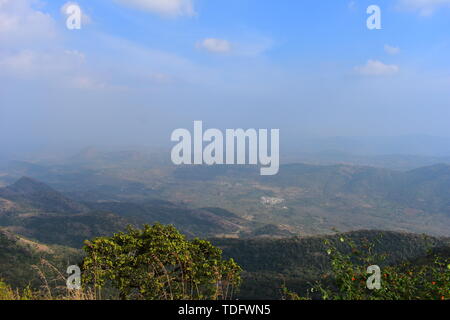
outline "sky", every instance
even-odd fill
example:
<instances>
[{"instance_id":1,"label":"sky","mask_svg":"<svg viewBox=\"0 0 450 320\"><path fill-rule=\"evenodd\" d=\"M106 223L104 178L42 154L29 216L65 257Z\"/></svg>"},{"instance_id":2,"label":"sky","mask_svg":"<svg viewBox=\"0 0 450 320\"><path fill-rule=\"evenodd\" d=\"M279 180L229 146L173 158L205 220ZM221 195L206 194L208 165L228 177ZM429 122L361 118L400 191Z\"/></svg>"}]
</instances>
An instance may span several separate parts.
<instances>
[{"instance_id":1,"label":"sky","mask_svg":"<svg viewBox=\"0 0 450 320\"><path fill-rule=\"evenodd\" d=\"M292 141L306 137L357 137L423 135L450 137L450 0L383 0L359 1L337 0L92 0L66 1L52 0L0 0L0 144L4 153L49 146L111 144L141 144L171 146L170 133L177 128L192 128L194 120L201 120L207 128L257 128L280 129L281 139ZM68 30L66 8L75 3L82 9L81 29ZM366 12L369 5L378 5L381 11L381 29L369 30L366 22L370 15Z\"/></svg>"}]
</instances>

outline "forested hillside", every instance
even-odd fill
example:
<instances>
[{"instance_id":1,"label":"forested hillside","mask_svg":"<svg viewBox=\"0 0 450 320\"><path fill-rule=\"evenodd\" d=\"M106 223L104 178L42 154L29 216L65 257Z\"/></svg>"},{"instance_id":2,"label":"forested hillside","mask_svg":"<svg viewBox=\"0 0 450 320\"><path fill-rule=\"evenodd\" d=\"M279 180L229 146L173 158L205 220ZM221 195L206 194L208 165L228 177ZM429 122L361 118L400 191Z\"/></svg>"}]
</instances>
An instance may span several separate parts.
<instances>
[{"instance_id":1,"label":"forested hillside","mask_svg":"<svg viewBox=\"0 0 450 320\"><path fill-rule=\"evenodd\" d=\"M328 247L325 243L326 239L345 252L349 250L340 240L342 236L352 239L359 247L369 243L374 244L373 256L386 254L386 259L378 262L380 266L396 264L405 261L423 261L432 262L425 258L432 249L448 248L450 244L450 239L439 238L405 233L378 231L358 231L349 233L330 236L322 236L301 238L237 240L233 239L214 239L213 243L222 249L225 257L233 257L242 267L244 271L243 277L244 281L239 296L244 299L264 298L271 299L281 298L281 289L283 285L294 291L305 295L307 289L311 288L320 277L331 270L330 258L327 252Z\"/></svg>"},{"instance_id":2,"label":"forested hillside","mask_svg":"<svg viewBox=\"0 0 450 320\"><path fill-rule=\"evenodd\" d=\"M238 296L242 299L281 298L283 286L302 295L332 269L325 242L329 241L345 252L345 248L339 242L341 235L321 235L311 236L298 230L308 230L320 220L329 224L336 220L352 229L364 225L363 218L377 225L386 225L381 221L401 222L412 229L447 230L445 224L438 224L438 217L447 216L448 166L440 165L401 173L383 169L340 166L325 167L302 165L285 166L285 172L276 177L260 178L247 168L217 170L216 168L187 170L181 169L175 172L176 178L191 185L194 197L197 183L211 184L204 199L216 188L232 188L225 200L236 206L244 200L245 211L253 209L253 215L242 215L242 210L232 211L215 206L193 207L186 204L152 199L82 201L73 199L34 179L22 178L12 185L0 189L0 225L2 229L0 248L0 277L15 287L39 286L36 268L44 258L65 270L68 261L80 261L80 250L86 240L111 236L131 225L138 227L158 222L174 225L190 239L197 237L213 239L212 243L223 249L225 258L234 258L243 269L243 282ZM445 256L449 239L402 232L368 230L351 232L344 235L359 245L369 242L376 244L374 254L386 255L386 259L378 262L380 266L394 265L407 261L430 264L429 250L441 250ZM307 213L311 209L318 214L314 217ZM251 204L252 197L258 200L258 205ZM301 209L301 214L296 213L294 206ZM196 175L204 171L206 178ZM333 234L331 228L324 233ZM427 205L431 210L425 211Z\"/></svg>"},{"instance_id":3,"label":"forested hillside","mask_svg":"<svg viewBox=\"0 0 450 320\"><path fill-rule=\"evenodd\" d=\"M450 258L450 239L436 238L420 235L393 232L373 231L359 231L343 234L337 234L333 236L322 236L301 238L240 240L236 239L212 239L212 243L222 249L224 258L233 258L243 270L241 287L236 296L241 299L281 299L283 295L283 287L306 297L309 290L319 281L323 280L323 276L331 272L331 260L327 249L330 244L337 247L344 254L350 253L349 248L340 241L344 238L354 242L356 246L363 248L368 244L373 244L374 250L370 255L386 257L375 262L382 268L409 262L416 267L422 265L433 265L434 259L433 251L441 257ZM48 278L57 277L42 263L42 259L59 268L63 274L69 263L77 264L83 259L81 251L65 247L42 244L25 239L6 231L0 231L0 279L17 288L23 288L30 284L32 288L40 288L43 284L43 280L39 275L38 269L48 272Z\"/></svg>"},{"instance_id":4,"label":"forested hillside","mask_svg":"<svg viewBox=\"0 0 450 320\"><path fill-rule=\"evenodd\" d=\"M6 282L15 288L19 288L23 289L29 286L32 288L38 288L43 285L47 281L53 282L56 277L53 267L57 268L62 273L64 273L68 265L80 263L82 256L82 252L73 248L43 244L24 238L5 230L0 229L0 279ZM43 280L43 276L48 278Z\"/></svg>"}]
</instances>

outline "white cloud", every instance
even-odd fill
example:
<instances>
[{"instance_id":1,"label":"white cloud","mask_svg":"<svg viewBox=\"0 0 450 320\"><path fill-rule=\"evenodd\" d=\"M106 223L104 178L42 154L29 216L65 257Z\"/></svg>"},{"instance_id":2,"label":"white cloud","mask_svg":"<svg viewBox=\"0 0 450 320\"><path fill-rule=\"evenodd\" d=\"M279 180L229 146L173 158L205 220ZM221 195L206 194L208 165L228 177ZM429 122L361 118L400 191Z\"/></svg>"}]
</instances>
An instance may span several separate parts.
<instances>
[{"instance_id":1,"label":"white cloud","mask_svg":"<svg viewBox=\"0 0 450 320\"><path fill-rule=\"evenodd\" d=\"M118 81L131 87L141 88L145 86L149 86L165 84L183 83L183 85L190 84L202 84L206 82L210 82L212 77L221 79L207 67L199 65L188 59L173 53L150 48L128 40L124 38L120 38L103 34L99 39L99 46L108 48L113 56L127 56L127 61L122 61L120 66L111 67L110 70ZM109 60L109 63L114 63L114 60Z\"/></svg>"},{"instance_id":2,"label":"white cloud","mask_svg":"<svg viewBox=\"0 0 450 320\"><path fill-rule=\"evenodd\" d=\"M82 51L65 49L63 35L60 31L64 26L58 26L52 16L37 9L35 5L41 3L34 0L0 0L0 42L6 50L0 50L0 81L4 84L15 79L36 81L38 83L56 84L60 86L91 87L100 81L86 64L86 56Z\"/></svg>"},{"instance_id":3,"label":"white cloud","mask_svg":"<svg viewBox=\"0 0 450 320\"><path fill-rule=\"evenodd\" d=\"M397 65L388 65L383 63L383 62L375 60L370 60L364 65L355 67L355 71L362 75L374 76L378 76L391 75L398 73L400 69Z\"/></svg>"},{"instance_id":4,"label":"white cloud","mask_svg":"<svg viewBox=\"0 0 450 320\"><path fill-rule=\"evenodd\" d=\"M437 10L444 7L450 7L450 0L398 0L399 7L402 9L407 10L418 12L421 16L429 16L433 14Z\"/></svg>"},{"instance_id":5,"label":"white cloud","mask_svg":"<svg viewBox=\"0 0 450 320\"><path fill-rule=\"evenodd\" d=\"M393 46L386 44L384 47L385 52L391 55L396 55L400 53L400 48L398 47Z\"/></svg>"},{"instance_id":6,"label":"white cloud","mask_svg":"<svg viewBox=\"0 0 450 320\"><path fill-rule=\"evenodd\" d=\"M76 74L84 64L85 58L83 53L76 51L67 51L53 50L44 52L36 50L24 49L16 53L0 55L0 66L3 71L11 76L42 79L43 75L55 78L57 82L61 79L62 75Z\"/></svg>"},{"instance_id":7,"label":"white cloud","mask_svg":"<svg viewBox=\"0 0 450 320\"><path fill-rule=\"evenodd\" d=\"M0 57L0 65L2 70L8 72L13 73L17 75L23 75L28 73L34 65L36 60L35 53L31 51L24 51L17 54Z\"/></svg>"},{"instance_id":8,"label":"white cloud","mask_svg":"<svg viewBox=\"0 0 450 320\"><path fill-rule=\"evenodd\" d=\"M257 35L250 35L244 37L238 42L233 44L233 49L234 53L244 56L257 56L261 54L270 49L273 45L272 39L265 37Z\"/></svg>"},{"instance_id":9,"label":"white cloud","mask_svg":"<svg viewBox=\"0 0 450 320\"><path fill-rule=\"evenodd\" d=\"M196 44L197 48L213 53L220 54L229 54L233 56L237 56L252 57L259 56L272 47L273 43L272 39L255 34L249 33L251 34L242 34L236 39L231 42L227 40L215 38L207 38L200 41Z\"/></svg>"},{"instance_id":10,"label":"white cloud","mask_svg":"<svg viewBox=\"0 0 450 320\"><path fill-rule=\"evenodd\" d=\"M72 78L69 78L67 84L72 87L80 89L107 89L111 87L106 84L106 83L93 78L85 75L81 75L83 76L76 76Z\"/></svg>"},{"instance_id":11,"label":"white cloud","mask_svg":"<svg viewBox=\"0 0 450 320\"><path fill-rule=\"evenodd\" d=\"M185 16L191 16L195 15L194 7L192 0L115 0L115 1L131 7L138 8L136 9L152 12L164 16L172 17Z\"/></svg>"},{"instance_id":12,"label":"white cloud","mask_svg":"<svg viewBox=\"0 0 450 320\"><path fill-rule=\"evenodd\" d=\"M41 41L51 40L54 39L57 34L55 23L51 16L38 10L34 10L31 6L32 1L22 0L0 0L0 42L3 46L7 46L11 49L25 44L27 45Z\"/></svg>"},{"instance_id":13,"label":"white cloud","mask_svg":"<svg viewBox=\"0 0 450 320\"><path fill-rule=\"evenodd\" d=\"M230 42L226 40L214 38L206 38L197 44L197 47L208 51L214 53L227 53L231 52L232 48L232 46Z\"/></svg>"}]
</instances>

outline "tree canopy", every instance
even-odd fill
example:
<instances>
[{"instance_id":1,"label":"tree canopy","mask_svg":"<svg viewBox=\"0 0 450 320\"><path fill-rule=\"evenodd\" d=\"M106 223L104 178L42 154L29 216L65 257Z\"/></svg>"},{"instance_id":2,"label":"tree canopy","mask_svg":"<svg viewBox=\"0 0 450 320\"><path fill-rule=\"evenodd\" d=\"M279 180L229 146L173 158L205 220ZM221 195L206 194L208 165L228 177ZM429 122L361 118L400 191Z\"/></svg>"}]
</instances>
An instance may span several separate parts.
<instances>
[{"instance_id":1,"label":"tree canopy","mask_svg":"<svg viewBox=\"0 0 450 320\"><path fill-rule=\"evenodd\" d=\"M174 227L160 224L156 224L152 226L146 225L141 230L128 226L127 231L115 234L111 237L101 237L85 243L86 256L82 264L84 285L94 285L96 289L110 286L117 290L121 299L154 299L158 300L189 299L229 299L241 281L240 275L241 269L232 259L226 260L222 259L222 251L207 241L198 239L189 240Z\"/></svg>"}]
</instances>

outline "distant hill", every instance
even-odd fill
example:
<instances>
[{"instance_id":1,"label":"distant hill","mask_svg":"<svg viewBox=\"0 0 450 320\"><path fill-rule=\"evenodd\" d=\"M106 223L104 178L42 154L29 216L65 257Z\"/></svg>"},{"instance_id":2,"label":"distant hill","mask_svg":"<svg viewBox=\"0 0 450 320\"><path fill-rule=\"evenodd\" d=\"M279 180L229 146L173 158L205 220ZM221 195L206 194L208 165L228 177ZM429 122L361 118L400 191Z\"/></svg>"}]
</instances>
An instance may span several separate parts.
<instances>
[{"instance_id":1,"label":"distant hill","mask_svg":"<svg viewBox=\"0 0 450 320\"><path fill-rule=\"evenodd\" d=\"M286 138L285 143L289 152L294 153L299 151L313 153L323 152L327 150L333 150L337 152L354 154L359 155L370 155L374 156L379 155L395 154L414 155L435 157L450 156L450 138L425 135L386 136L360 137L334 137L312 138L302 138L294 135Z\"/></svg>"},{"instance_id":2,"label":"distant hill","mask_svg":"<svg viewBox=\"0 0 450 320\"><path fill-rule=\"evenodd\" d=\"M386 200L410 208L414 208L434 213L441 213L450 214L450 164L438 164L405 172L401 172L379 168L340 165L328 166L316 166L299 164L285 165L278 176L270 177L264 177L263 180L270 184L301 187L305 188L324 196L331 196L338 194L358 195L367 198Z\"/></svg>"},{"instance_id":3,"label":"distant hill","mask_svg":"<svg viewBox=\"0 0 450 320\"><path fill-rule=\"evenodd\" d=\"M125 219L114 213L110 213L90 212L92 213L63 215L57 214L43 214L24 217L18 219L4 228L19 234L46 244L54 244L77 248L81 248L86 240L102 236L109 236L116 232L123 231L127 225L134 225L133 221Z\"/></svg>"},{"instance_id":4,"label":"distant hill","mask_svg":"<svg viewBox=\"0 0 450 320\"><path fill-rule=\"evenodd\" d=\"M31 178L23 177L13 184L4 188L0 188L0 198L8 200L23 206L44 212L59 213L78 213L85 212L89 209L85 206L64 196L47 185Z\"/></svg>"},{"instance_id":5,"label":"distant hill","mask_svg":"<svg viewBox=\"0 0 450 320\"><path fill-rule=\"evenodd\" d=\"M192 209L174 204L166 201L148 201L143 203L113 202L89 203L90 207L100 212L113 212L117 213L122 217L136 222L140 224L146 223L151 224L158 222L165 224L172 224L181 230L182 232L191 237L196 236L202 236L204 237L222 235L238 235L240 231L246 230L247 221L232 213L223 209L215 208Z\"/></svg>"},{"instance_id":6,"label":"distant hill","mask_svg":"<svg viewBox=\"0 0 450 320\"><path fill-rule=\"evenodd\" d=\"M71 200L47 185L34 179L23 177L13 184L0 190L0 225L17 233L44 243L64 245L78 248L82 246L84 240L100 236L106 236L125 229L127 225L153 224L157 222L174 225L190 237L233 236L237 237L239 233L248 230L247 221L228 211L218 208L193 209L171 203L166 201L156 200L135 203L114 201L88 202L82 203Z\"/></svg>"},{"instance_id":7,"label":"distant hill","mask_svg":"<svg viewBox=\"0 0 450 320\"><path fill-rule=\"evenodd\" d=\"M106 236L123 229L130 224L134 224L134 220L129 220L110 212L96 212L83 203L72 200L45 184L32 178L24 177L13 184L0 189L0 226L19 235L48 244L56 244L80 248L85 240L100 236Z\"/></svg>"},{"instance_id":8,"label":"distant hill","mask_svg":"<svg viewBox=\"0 0 450 320\"><path fill-rule=\"evenodd\" d=\"M189 235L235 237L309 235L330 233L333 228L343 231L366 229L377 229L431 234L441 236L450 235L450 164L439 164L406 171L399 171L375 167L340 164L332 165L317 165L297 163L281 165L278 176L261 177L256 166L172 166L158 165L157 161L150 164L137 152L98 152L94 150L85 150L83 158L86 162L81 165L77 161L56 165L30 164L29 171L38 173L34 178L44 181L80 206L88 207L83 213L94 211L116 213L127 219L134 218L138 221L172 223ZM39 208L39 201L4 198L0 194L0 225L3 210L29 213L33 210L58 213L81 212L65 206L55 205L49 202ZM219 208L233 213L234 217L221 216L219 211L202 210L197 208ZM156 205L158 199L166 200L170 205ZM4 175L1 181L9 181L12 176ZM273 204L262 199L279 199ZM22 171L16 168L14 174ZM20 168L27 166L22 163ZM95 160L89 160L92 155Z\"/></svg>"},{"instance_id":9,"label":"distant hill","mask_svg":"<svg viewBox=\"0 0 450 320\"><path fill-rule=\"evenodd\" d=\"M401 154L367 155L357 155L350 153L341 152L332 150L315 153L302 153L294 152L283 157L285 164L290 163L303 163L315 165L332 165L341 164L361 166L370 166L395 170L406 171L422 167L431 166L440 163L450 164L450 156L439 157Z\"/></svg>"},{"instance_id":10,"label":"distant hill","mask_svg":"<svg viewBox=\"0 0 450 320\"><path fill-rule=\"evenodd\" d=\"M395 191L391 194L391 198L409 204L413 207L419 208L426 211L443 212L450 215L450 165L444 164L430 166L421 168L406 172L402 178L403 181L398 184Z\"/></svg>"},{"instance_id":11,"label":"distant hill","mask_svg":"<svg viewBox=\"0 0 450 320\"><path fill-rule=\"evenodd\" d=\"M315 165L297 164L282 165L278 174L274 176L260 176L257 167L241 166L188 166L175 168L172 175L175 182L167 183L161 196L172 201L187 201L195 206L206 206L215 205L233 212L253 221L285 227L292 233L306 235L329 233L332 228L344 231L363 229L380 229L450 236L450 164L440 164L407 171L398 171L374 167L346 165ZM279 204L271 205L263 203L261 199L269 197L279 199Z\"/></svg>"}]
</instances>

